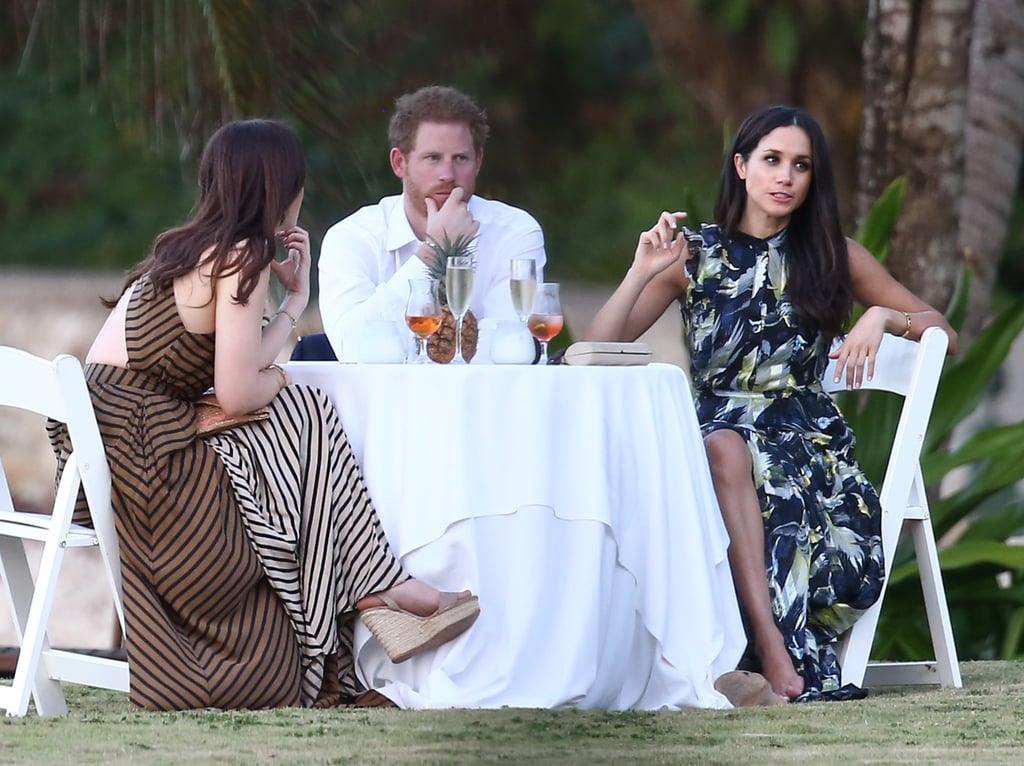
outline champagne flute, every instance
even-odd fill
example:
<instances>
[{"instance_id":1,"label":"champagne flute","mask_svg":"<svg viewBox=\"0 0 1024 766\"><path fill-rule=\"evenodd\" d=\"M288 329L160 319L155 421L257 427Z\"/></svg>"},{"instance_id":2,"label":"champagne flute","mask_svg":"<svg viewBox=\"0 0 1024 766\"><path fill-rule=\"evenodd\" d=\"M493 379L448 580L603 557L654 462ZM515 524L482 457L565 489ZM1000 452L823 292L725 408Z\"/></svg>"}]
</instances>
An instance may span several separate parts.
<instances>
[{"instance_id":1,"label":"champagne flute","mask_svg":"<svg viewBox=\"0 0 1024 766\"><path fill-rule=\"evenodd\" d=\"M563 316L559 296L559 284L545 282L537 284L537 291L532 310L527 321L527 326L532 335L541 343L541 355L537 364L548 364L548 342L560 333L563 327Z\"/></svg>"},{"instance_id":2,"label":"champagne flute","mask_svg":"<svg viewBox=\"0 0 1024 766\"><path fill-rule=\"evenodd\" d=\"M417 351L415 363L424 364L428 362L427 346L429 337L440 328L442 320L442 308L439 296L440 282L434 278L410 279L410 293L407 303L405 318L407 325L417 338Z\"/></svg>"},{"instance_id":3,"label":"champagne flute","mask_svg":"<svg viewBox=\"0 0 1024 766\"><path fill-rule=\"evenodd\" d=\"M510 288L513 306L520 322L525 323L529 316L535 299L537 287L537 265L535 259L512 259L511 264Z\"/></svg>"},{"instance_id":4,"label":"champagne flute","mask_svg":"<svg viewBox=\"0 0 1024 766\"><path fill-rule=\"evenodd\" d=\"M445 286L449 308L456 320L456 341L455 354L451 364L466 364L462 351L462 331L463 319L470 306L474 280L474 265L472 256L449 256L447 260L445 275Z\"/></svg>"}]
</instances>

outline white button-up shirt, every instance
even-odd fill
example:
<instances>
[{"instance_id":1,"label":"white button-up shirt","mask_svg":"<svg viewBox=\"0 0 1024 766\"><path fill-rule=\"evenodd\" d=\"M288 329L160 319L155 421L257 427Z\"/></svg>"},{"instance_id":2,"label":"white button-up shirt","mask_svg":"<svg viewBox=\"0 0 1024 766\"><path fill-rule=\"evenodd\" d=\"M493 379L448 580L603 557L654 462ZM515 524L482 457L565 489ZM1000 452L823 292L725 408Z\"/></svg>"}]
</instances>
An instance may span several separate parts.
<instances>
[{"instance_id":1,"label":"white button-up shirt","mask_svg":"<svg viewBox=\"0 0 1024 766\"><path fill-rule=\"evenodd\" d=\"M430 276L427 267L415 254L422 243L414 233L405 214L402 194L383 198L378 204L364 207L332 226L324 236L319 261L319 308L324 329L339 359L355 359L358 352L358 342L367 319L390 319L404 327L404 314L410 290L408 280ZM473 195L468 202L469 211L480 224L476 247L476 271L470 308L477 318L516 318L510 295L510 261L517 258L532 258L537 261L538 281L542 281L546 259L542 230L536 219L524 210Z\"/></svg>"}]
</instances>

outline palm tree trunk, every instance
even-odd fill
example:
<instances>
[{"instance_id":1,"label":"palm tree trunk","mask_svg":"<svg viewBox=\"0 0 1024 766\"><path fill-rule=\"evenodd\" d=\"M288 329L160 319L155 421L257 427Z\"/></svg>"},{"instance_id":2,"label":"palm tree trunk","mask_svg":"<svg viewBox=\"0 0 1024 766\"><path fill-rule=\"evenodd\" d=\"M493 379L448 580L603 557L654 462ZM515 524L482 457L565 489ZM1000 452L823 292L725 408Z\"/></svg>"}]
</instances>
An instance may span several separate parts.
<instances>
[{"instance_id":1,"label":"palm tree trunk","mask_svg":"<svg viewBox=\"0 0 1024 766\"><path fill-rule=\"evenodd\" d=\"M964 130L967 108L968 56L972 7L972 0L870 0L864 50L865 72L865 105L859 173L860 187L858 210L861 217L889 181L902 174L907 178L906 202L890 246L889 266L894 276L930 304L944 309L953 291L960 264L956 213L963 192Z\"/></svg>"},{"instance_id":2,"label":"palm tree trunk","mask_svg":"<svg viewBox=\"0 0 1024 766\"><path fill-rule=\"evenodd\" d=\"M974 12L973 35L970 52L970 88L965 138L966 164L964 191L959 210L960 246L974 268L964 335L971 338L989 316L991 294L1008 229L1024 144L1024 0L977 0Z\"/></svg>"}]
</instances>

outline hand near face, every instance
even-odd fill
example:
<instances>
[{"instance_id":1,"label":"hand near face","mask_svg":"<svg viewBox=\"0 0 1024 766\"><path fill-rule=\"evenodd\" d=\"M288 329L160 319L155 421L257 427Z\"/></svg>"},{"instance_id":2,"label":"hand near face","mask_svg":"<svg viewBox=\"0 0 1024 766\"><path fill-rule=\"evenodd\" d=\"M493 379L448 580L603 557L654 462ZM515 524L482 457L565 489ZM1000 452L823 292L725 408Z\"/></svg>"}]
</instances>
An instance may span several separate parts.
<instances>
[{"instance_id":1,"label":"hand near face","mask_svg":"<svg viewBox=\"0 0 1024 766\"><path fill-rule=\"evenodd\" d=\"M439 209L432 197L426 197L427 221L426 233L429 240L440 243L446 239L453 241L460 236L474 237L479 229L479 222L474 219L468 208L467 202L464 198L465 192L461 187L455 187Z\"/></svg>"},{"instance_id":2,"label":"hand near face","mask_svg":"<svg viewBox=\"0 0 1024 766\"><path fill-rule=\"evenodd\" d=\"M640 269L646 278L650 279L664 271L684 257L688 248L679 224L688 215L684 212L667 212L662 213L657 222L652 228L641 233L634 257L634 266Z\"/></svg>"},{"instance_id":3,"label":"hand near face","mask_svg":"<svg viewBox=\"0 0 1024 766\"><path fill-rule=\"evenodd\" d=\"M271 261L271 270L288 293L308 298L311 266L310 243L308 232L302 227L294 226L277 232L276 236L281 240L288 254L283 261Z\"/></svg>"}]
</instances>

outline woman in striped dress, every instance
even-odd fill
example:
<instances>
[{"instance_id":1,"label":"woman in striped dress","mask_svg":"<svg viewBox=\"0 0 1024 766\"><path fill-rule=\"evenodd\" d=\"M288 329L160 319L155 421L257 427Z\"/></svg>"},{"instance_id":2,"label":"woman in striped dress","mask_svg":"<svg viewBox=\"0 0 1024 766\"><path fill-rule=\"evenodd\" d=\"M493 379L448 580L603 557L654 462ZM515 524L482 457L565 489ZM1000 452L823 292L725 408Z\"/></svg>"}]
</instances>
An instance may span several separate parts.
<instances>
[{"instance_id":1,"label":"woman in striped dress","mask_svg":"<svg viewBox=\"0 0 1024 766\"><path fill-rule=\"evenodd\" d=\"M190 221L157 237L152 254L132 271L88 355L86 374L112 473L113 501L120 546L132 704L143 709L238 708L340 704L360 694L352 659L352 619L358 612L396 661L455 636L473 623L480 608L469 593L443 594L405 574L389 548L333 406L320 390L290 384L286 371L273 364L309 299L309 234L297 225L305 181L305 162L300 139L277 121L250 120L226 124L211 137L201 161L199 195ZM270 417L204 436L197 433L196 400L212 385L226 414L239 415L269 405ZM263 317L272 275L285 287L285 298L268 322ZM62 431L52 433L59 459L67 455ZM282 240L289 256L275 261L275 238Z\"/></svg>"}]
</instances>

